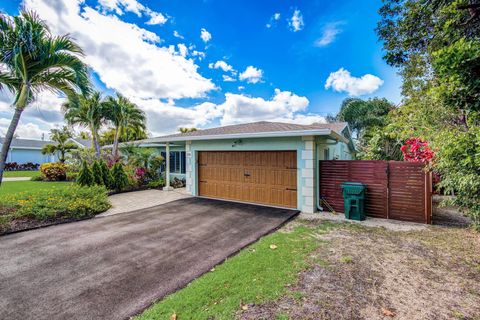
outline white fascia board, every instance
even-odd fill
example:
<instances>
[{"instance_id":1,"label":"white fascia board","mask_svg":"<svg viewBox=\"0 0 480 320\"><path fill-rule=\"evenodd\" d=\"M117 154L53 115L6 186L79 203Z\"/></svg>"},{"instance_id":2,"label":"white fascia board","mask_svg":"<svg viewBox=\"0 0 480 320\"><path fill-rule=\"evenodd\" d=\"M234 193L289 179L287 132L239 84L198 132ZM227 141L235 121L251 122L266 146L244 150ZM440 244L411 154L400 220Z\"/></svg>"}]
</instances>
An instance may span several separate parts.
<instances>
[{"instance_id":1,"label":"white fascia board","mask_svg":"<svg viewBox=\"0 0 480 320\"><path fill-rule=\"evenodd\" d=\"M149 143L152 143L182 141L207 140L237 139L244 138L261 138L284 137L309 136L328 135L335 135L335 137L342 137L329 129L315 129L313 130L280 131L272 132L262 132L246 133L230 134L195 136L162 137L150 139Z\"/></svg>"},{"instance_id":2,"label":"white fascia board","mask_svg":"<svg viewBox=\"0 0 480 320\"><path fill-rule=\"evenodd\" d=\"M16 149L31 150L42 150L42 148L34 147L23 147L11 146L10 148L11 150Z\"/></svg>"}]
</instances>

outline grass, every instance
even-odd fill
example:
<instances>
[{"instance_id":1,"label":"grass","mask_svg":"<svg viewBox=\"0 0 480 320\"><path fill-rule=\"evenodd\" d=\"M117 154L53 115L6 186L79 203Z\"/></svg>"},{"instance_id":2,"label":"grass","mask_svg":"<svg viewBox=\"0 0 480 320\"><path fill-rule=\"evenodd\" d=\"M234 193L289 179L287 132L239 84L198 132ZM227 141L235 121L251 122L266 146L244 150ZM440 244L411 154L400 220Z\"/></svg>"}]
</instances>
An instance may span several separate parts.
<instances>
[{"instance_id":1,"label":"grass","mask_svg":"<svg viewBox=\"0 0 480 320\"><path fill-rule=\"evenodd\" d=\"M256 243L243 250L237 255L229 259L210 272L195 280L185 288L168 296L145 311L134 320L170 319L174 313L180 319L232 319L237 311L252 303L257 304L277 299L281 297L287 293L287 287L295 283L299 272L308 267L307 256L321 244L316 235L325 233L332 228L333 224L324 224L314 227L301 225L289 232L278 231L261 239ZM279 315L277 319L285 319L284 315ZM272 249L272 243L276 248Z\"/></svg>"},{"instance_id":2,"label":"grass","mask_svg":"<svg viewBox=\"0 0 480 320\"><path fill-rule=\"evenodd\" d=\"M30 181L6 181L1 183L0 190L0 196L12 194L26 191L43 190L50 190L55 188L59 188L63 189L73 185L73 182L52 182Z\"/></svg>"},{"instance_id":3,"label":"grass","mask_svg":"<svg viewBox=\"0 0 480 320\"><path fill-rule=\"evenodd\" d=\"M40 171L5 171L3 176L6 177L35 177L40 175Z\"/></svg>"}]
</instances>

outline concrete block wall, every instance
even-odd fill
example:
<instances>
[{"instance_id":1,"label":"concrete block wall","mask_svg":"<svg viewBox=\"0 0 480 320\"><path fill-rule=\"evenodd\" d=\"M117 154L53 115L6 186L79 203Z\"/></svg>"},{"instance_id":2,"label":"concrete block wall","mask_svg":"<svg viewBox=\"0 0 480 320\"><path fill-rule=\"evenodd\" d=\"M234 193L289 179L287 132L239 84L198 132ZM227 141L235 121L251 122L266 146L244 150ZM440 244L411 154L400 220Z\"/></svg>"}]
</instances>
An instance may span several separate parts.
<instances>
[{"instance_id":1,"label":"concrete block wall","mask_svg":"<svg viewBox=\"0 0 480 320\"><path fill-rule=\"evenodd\" d=\"M312 213L316 211L316 170L315 172L316 146L315 137L311 136L303 136L302 139L302 143L301 160L303 163L301 171L302 187L301 193L302 195L302 204L301 208L302 212L308 213Z\"/></svg>"}]
</instances>

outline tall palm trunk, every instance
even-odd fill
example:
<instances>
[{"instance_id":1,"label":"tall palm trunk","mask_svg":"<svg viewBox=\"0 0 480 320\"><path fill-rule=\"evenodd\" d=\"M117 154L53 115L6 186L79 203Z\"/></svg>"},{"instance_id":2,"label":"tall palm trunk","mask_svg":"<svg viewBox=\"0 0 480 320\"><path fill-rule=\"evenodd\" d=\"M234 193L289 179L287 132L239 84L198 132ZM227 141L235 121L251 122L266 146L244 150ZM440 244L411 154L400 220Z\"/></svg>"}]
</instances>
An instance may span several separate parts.
<instances>
[{"instance_id":1,"label":"tall palm trunk","mask_svg":"<svg viewBox=\"0 0 480 320\"><path fill-rule=\"evenodd\" d=\"M14 136L15 131L17 127L22 113L24 108L20 107L16 107L15 110L13 117L11 121L3 143L0 155L0 186L2 181L2 180L8 153L9 150Z\"/></svg>"},{"instance_id":2,"label":"tall palm trunk","mask_svg":"<svg viewBox=\"0 0 480 320\"><path fill-rule=\"evenodd\" d=\"M116 161L118 157L118 149L120 134L121 130L120 126L116 128L114 139L113 148L113 153L115 160Z\"/></svg>"},{"instance_id":3,"label":"tall palm trunk","mask_svg":"<svg viewBox=\"0 0 480 320\"><path fill-rule=\"evenodd\" d=\"M94 147L96 156L97 160L98 159L100 158L101 152L99 143L98 134L97 130L96 130L94 125L91 124L90 127L91 132L92 136L92 143Z\"/></svg>"}]
</instances>

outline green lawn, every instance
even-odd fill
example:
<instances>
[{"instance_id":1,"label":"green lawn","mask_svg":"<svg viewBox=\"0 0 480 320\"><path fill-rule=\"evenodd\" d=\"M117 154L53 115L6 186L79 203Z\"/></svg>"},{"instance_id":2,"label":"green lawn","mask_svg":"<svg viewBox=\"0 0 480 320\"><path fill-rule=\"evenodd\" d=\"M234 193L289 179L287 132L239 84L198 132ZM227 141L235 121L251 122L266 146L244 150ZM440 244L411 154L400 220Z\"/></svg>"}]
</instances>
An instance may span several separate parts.
<instances>
[{"instance_id":1,"label":"green lawn","mask_svg":"<svg viewBox=\"0 0 480 320\"><path fill-rule=\"evenodd\" d=\"M180 319L232 319L237 311L252 303L256 304L277 299L286 294L288 286L295 283L299 272L308 267L308 255L317 248L322 242L318 240L318 235L327 232L334 225L328 224L323 224L316 227L301 225L289 232L278 231L261 239L256 243L245 249L210 272L195 280L185 288L167 297L154 305L134 319L138 320L171 319L174 313Z\"/></svg>"},{"instance_id":2,"label":"green lawn","mask_svg":"<svg viewBox=\"0 0 480 320\"><path fill-rule=\"evenodd\" d=\"M26 191L41 190L49 190L55 188L66 188L72 185L72 182L44 182L38 181L40 182L34 181L3 181L0 187L0 196L15 193Z\"/></svg>"},{"instance_id":3,"label":"green lawn","mask_svg":"<svg viewBox=\"0 0 480 320\"><path fill-rule=\"evenodd\" d=\"M3 176L6 177L35 177L40 175L40 171L5 171Z\"/></svg>"}]
</instances>

